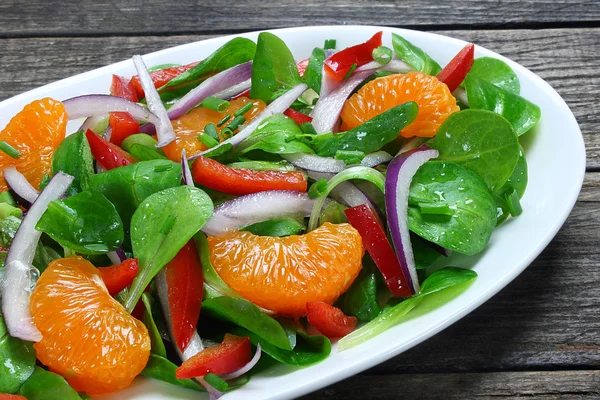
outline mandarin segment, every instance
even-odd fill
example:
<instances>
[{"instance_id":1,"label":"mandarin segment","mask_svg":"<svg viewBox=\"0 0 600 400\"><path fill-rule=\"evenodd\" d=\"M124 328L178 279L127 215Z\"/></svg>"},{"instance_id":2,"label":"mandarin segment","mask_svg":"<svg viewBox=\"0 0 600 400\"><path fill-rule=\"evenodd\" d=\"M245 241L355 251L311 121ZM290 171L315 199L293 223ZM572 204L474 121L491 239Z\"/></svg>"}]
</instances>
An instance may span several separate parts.
<instances>
[{"instance_id":1,"label":"mandarin segment","mask_svg":"<svg viewBox=\"0 0 600 400\"><path fill-rule=\"evenodd\" d=\"M419 72L411 72L406 74L397 74L378 78L366 84L346 101L341 113L342 123L341 129L345 131L356 127L393 107L412 101L417 103L419 110L416 119L399 133L406 138L415 136L426 137L433 137L441 125L449 115L460 110L454 98L446 85L438 81L436 77Z\"/></svg>"},{"instance_id":2,"label":"mandarin segment","mask_svg":"<svg viewBox=\"0 0 600 400\"><path fill-rule=\"evenodd\" d=\"M18 114L14 116L0 133L0 140L5 141L21 153L18 158L14 158L0 151L0 171L9 166L15 166L27 179L34 187L38 188L44 175L51 173L51 165L53 153L65 137L68 118L63 103L49 98L45 98L26 105ZM0 173L0 191L8 190L4 178Z\"/></svg>"},{"instance_id":3,"label":"mandarin segment","mask_svg":"<svg viewBox=\"0 0 600 400\"><path fill-rule=\"evenodd\" d=\"M361 270L364 251L360 234L350 224L326 224L304 235L281 237L258 236L248 232L234 232L220 238L208 237L211 261L215 269L224 282L243 297L257 305L287 316L302 316L306 314L306 303L310 301L320 301L331 304L348 289Z\"/></svg>"},{"instance_id":4,"label":"mandarin segment","mask_svg":"<svg viewBox=\"0 0 600 400\"><path fill-rule=\"evenodd\" d=\"M127 387L146 365L150 352L150 340L148 332L143 323L129 315L123 306L110 296L96 267L82 257L75 256L52 261L41 275L31 296L31 310L34 323L42 334L42 340L34 345L38 359L52 371L61 375L78 391L82 391L92 395L113 392Z\"/></svg>"},{"instance_id":5,"label":"mandarin segment","mask_svg":"<svg viewBox=\"0 0 600 400\"><path fill-rule=\"evenodd\" d=\"M215 125L226 116L233 113L248 103L252 102L255 107L243 114L246 119L246 124L250 121L264 109L266 105L262 100L250 100L245 97L241 97L230 101L230 107L226 111L221 113L204 107L199 107L192 110L188 113L172 121L173 128L176 136L175 140L166 146L162 148L168 158L174 161L179 162L181 158L181 151L185 148L187 157L195 156L207 148L202 142L198 140L198 135L202 133L205 126L209 123L214 123ZM227 124L217 128L218 134ZM234 118L232 117L228 122Z\"/></svg>"}]
</instances>

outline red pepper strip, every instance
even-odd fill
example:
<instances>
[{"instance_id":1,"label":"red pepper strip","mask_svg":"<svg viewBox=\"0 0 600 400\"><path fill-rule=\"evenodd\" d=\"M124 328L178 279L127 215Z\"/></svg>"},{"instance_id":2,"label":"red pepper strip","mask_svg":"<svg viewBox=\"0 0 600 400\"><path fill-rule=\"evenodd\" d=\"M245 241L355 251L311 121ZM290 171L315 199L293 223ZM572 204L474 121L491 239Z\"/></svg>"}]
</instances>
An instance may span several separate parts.
<instances>
[{"instance_id":1,"label":"red pepper strip","mask_svg":"<svg viewBox=\"0 0 600 400\"><path fill-rule=\"evenodd\" d=\"M107 170L131 164L137 162L135 158L115 144L109 142L89 129L86 133L86 137L90 146L91 152L93 156L102 167Z\"/></svg>"},{"instance_id":2,"label":"red pepper strip","mask_svg":"<svg viewBox=\"0 0 600 400\"><path fill-rule=\"evenodd\" d=\"M309 116L302 113L289 108L283 113L283 114L292 119L299 125L303 123L310 122L312 122L312 118Z\"/></svg>"},{"instance_id":3,"label":"red pepper strip","mask_svg":"<svg viewBox=\"0 0 600 400\"><path fill-rule=\"evenodd\" d=\"M192 173L194 181L199 184L224 193L238 195L242 195L271 190L290 190L306 192L307 188L307 180L304 174L299 171L259 171L247 169L238 169L229 167L209 158L201 156L196 159L192 165Z\"/></svg>"},{"instance_id":4,"label":"red pepper strip","mask_svg":"<svg viewBox=\"0 0 600 400\"><path fill-rule=\"evenodd\" d=\"M196 328L196 325L200 315L203 291L203 282L202 269L194 241L190 240L166 266L165 271L168 290L168 300L171 316L172 330L177 345L182 352L187 346Z\"/></svg>"},{"instance_id":5,"label":"red pepper strip","mask_svg":"<svg viewBox=\"0 0 600 400\"><path fill-rule=\"evenodd\" d=\"M320 333L329 338L337 338L345 336L355 329L357 322L357 318L352 316L346 316L340 309L320 301L306 302L307 318L310 324L317 329Z\"/></svg>"},{"instance_id":6,"label":"red pepper strip","mask_svg":"<svg viewBox=\"0 0 600 400\"><path fill-rule=\"evenodd\" d=\"M439 81L446 84L451 92L457 89L464 80L472 66L474 61L474 44L469 43L449 62L437 76Z\"/></svg>"},{"instance_id":7,"label":"red pepper strip","mask_svg":"<svg viewBox=\"0 0 600 400\"><path fill-rule=\"evenodd\" d=\"M170 80L196 66L200 62L195 62L193 63L176 67L171 67L151 72L150 75L154 84L157 89L167 84ZM136 91L139 98L143 98L145 96L144 91L138 76L136 75L132 77L131 82L135 88Z\"/></svg>"},{"instance_id":8,"label":"red pepper strip","mask_svg":"<svg viewBox=\"0 0 600 400\"><path fill-rule=\"evenodd\" d=\"M138 273L139 267L137 258L132 259L127 259L121 263L116 265L105 267L101 267L98 269L106 287L107 287L109 293L114 296L127 287L129 287Z\"/></svg>"},{"instance_id":9,"label":"red pepper strip","mask_svg":"<svg viewBox=\"0 0 600 400\"><path fill-rule=\"evenodd\" d=\"M250 89L247 90L231 98L231 100L234 100L243 97L249 98L250 90Z\"/></svg>"},{"instance_id":10,"label":"red pepper strip","mask_svg":"<svg viewBox=\"0 0 600 400\"><path fill-rule=\"evenodd\" d=\"M225 334L223 341L219 345L206 348L189 359L184 362L176 371L176 378L182 379L205 376L209 372L216 374L223 374L233 372L241 368L251 360L251 343L249 337L241 337L229 334Z\"/></svg>"},{"instance_id":11,"label":"red pepper strip","mask_svg":"<svg viewBox=\"0 0 600 400\"><path fill-rule=\"evenodd\" d=\"M114 145L120 146L123 140L129 136L133 134L138 133L140 128L140 124L128 113L124 112L114 112L109 114L109 124L111 128L110 142L116 144Z\"/></svg>"},{"instance_id":12,"label":"red pepper strip","mask_svg":"<svg viewBox=\"0 0 600 400\"><path fill-rule=\"evenodd\" d=\"M412 294L406 279L393 249L389 242L384 230L378 220L376 215L373 211L367 204L363 204L345 210L345 215L352 226L357 229L361 236L365 247L383 276L386 284L394 296L399 297L410 297Z\"/></svg>"},{"instance_id":13,"label":"red pepper strip","mask_svg":"<svg viewBox=\"0 0 600 400\"><path fill-rule=\"evenodd\" d=\"M325 60L324 63L325 71L330 78L335 81L338 82L343 80L354 64L359 67L373 60L372 53L374 49L382 45L382 32L378 32L370 39L364 43L347 48L334 54Z\"/></svg>"},{"instance_id":14,"label":"red pepper strip","mask_svg":"<svg viewBox=\"0 0 600 400\"><path fill-rule=\"evenodd\" d=\"M123 77L116 75L112 75L112 83L110 89L110 95L121 97L134 102L138 102L139 100L136 90L134 86L130 80Z\"/></svg>"},{"instance_id":15,"label":"red pepper strip","mask_svg":"<svg viewBox=\"0 0 600 400\"><path fill-rule=\"evenodd\" d=\"M310 59L311 58L306 58L306 59L299 61L296 66L301 77L303 76L308 66Z\"/></svg>"},{"instance_id":16,"label":"red pepper strip","mask_svg":"<svg viewBox=\"0 0 600 400\"><path fill-rule=\"evenodd\" d=\"M27 400L26 398L20 395L12 394L8 394L0 393L0 400Z\"/></svg>"}]
</instances>

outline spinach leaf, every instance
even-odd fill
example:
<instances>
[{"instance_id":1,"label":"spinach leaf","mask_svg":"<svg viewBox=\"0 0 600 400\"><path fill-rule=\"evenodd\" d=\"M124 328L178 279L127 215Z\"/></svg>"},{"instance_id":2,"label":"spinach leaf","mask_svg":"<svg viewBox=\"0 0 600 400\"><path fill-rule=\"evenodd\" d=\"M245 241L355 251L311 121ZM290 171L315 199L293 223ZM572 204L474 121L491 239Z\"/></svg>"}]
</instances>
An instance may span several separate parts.
<instances>
[{"instance_id":1,"label":"spinach leaf","mask_svg":"<svg viewBox=\"0 0 600 400\"><path fill-rule=\"evenodd\" d=\"M240 154L244 154L253 150L262 150L270 153L279 154L285 154L302 152L307 153L314 153L312 149L305 144L295 139L298 135L304 134L301 129L294 120L282 114L277 114L265 119L251 135L238 145L236 149Z\"/></svg>"},{"instance_id":2,"label":"spinach leaf","mask_svg":"<svg viewBox=\"0 0 600 400\"><path fill-rule=\"evenodd\" d=\"M16 393L20 386L32 375L36 361L36 355L32 343L23 341L9 335L3 318L0 314L0 393L7 393L9 394Z\"/></svg>"},{"instance_id":3,"label":"spinach leaf","mask_svg":"<svg viewBox=\"0 0 600 400\"><path fill-rule=\"evenodd\" d=\"M284 90L288 90L302 81L298 72L294 58L291 52L283 40L271 33L263 32L258 35L256 50L252 67L252 84L250 93L250 97L254 99L260 99L267 103L271 102L277 94Z\"/></svg>"},{"instance_id":4,"label":"spinach leaf","mask_svg":"<svg viewBox=\"0 0 600 400\"><path fill-rule=\"evenodd\" d=\"M475 272L471 270L452 267L447 267L433 273L425 279L421 287L421 292L417 295L407 299L394 306L385 309L378 317L341 339L338 344L338 349L341 351L355 346L378 335L401 322L422 314L448 302L468 288L477 276Z\"/></svg>"},{"instance_id":5,"label":"spinach leaf","mask_svg":"<svg viewBox=\"0 0 600 400\"><path fill-rule=\"evenodd\" d=\"M490 57L481 57L474 60L474 63L468 73L490 83L502 89L518 95L520 92L520 83L516 74L508 64L501 60Z\"/></svg>"},{"instance_id":6,"label":"spinach leaf","mask_svg":"<svg viewBox=\"0 0 600 400\"><path fill-rule=\"evenodd\" d=\"M322 48L317 47L313 50L306 69L304 73L303 78L307 85L313 90L320 95L320 91L322 82L322 74L324 61L326 57L325 52Z\"/></svg>"},{"instance_id":7,"label":"spinach leaf","mask_svg":"<svg viewBox=\"0 0 600 400\"><path fill-rule=\"evenodd\" d=\"M133 254L139 261L140 271L134 280L124 305L131 312L145 288L155 276L201 228L212 215L213 211L213 204L209 196L198 188L187 186L181 186L163 190L148 197L143 201L135 212L131 220L131 238Z\"/></svg>"},{"instance_id":8,"label":"spinach leaf","mask_svg":"<svg viewBox=\"0 0 600 400\"><path fill-rule=\"evenodd\" d=\"M106 197L99 193L85 191L62 200L52 201L36 225L36 229L47 234L61 245L82 254L101 254L118 249L123 242L124 238L123 224L115 207Z\"/></svg>"},{"instance_id":9,"label":"spinach leaf","mask_svg":"<svg viewBox=\"0 0 600 400\"><path fill-rule=\"evenodd\" d=\"M291 350L291 345L286 333L280 324L273 318L261 312L257 306L245 299L222 296L204 300L202 304L203 312L207 312L212 316L231 322L252 332L265 341L276 347L286 350Z\"/></svg>"},{"instance_id":10,"label":"spinach leaf","mask_svg":"<svg viewBox=\"0 0 600 400\"><path fill-rule=\"evenodd\" d=\"M306 228L304 222L291 218L281 218L279 219L274 219L257 223L247 226L240 230L250 232L256 235L263 236L281 237L301 234Z\"/></svg>"},{"instance_id":11,"label":"spinach leaf","mask_svg":"<svg viewBox=\"0 0 600 400\"><path fill-rule=\"evenodd\" d=\"M430 161L423 165L414 176L410 187L408 216L410 230L422 237L445 248L465 254L476 254L485 248L496 225L496 203L492 194L479 176L474 172L455 163L440 161ZM452 215L426 215L421 213L419 204L448 205Z\"/></svg>"},{"instance_id":12,"label":"spinach leaf","mask_svg":"<svg viewBox=\"0 0 600 400\"><path fill-rule=\"evenodd\" d=\"M428 244L426 240L416 235L411 233L411 241L416 268L420 270L424 270L430 266L437 260L441 257L441 254L435 250Z\"/></svg>"},{"instance_id":13,"label":"spinach leaf","mask_svg":"<svg viewBox=\"0 0 600 400\"><path fill-rule=\"evenodd\" d=\"M335 156L336 152L341 150L346 151L360 151L366 153L374 152L382 148L386 144L397 138L400 131L417 117L418 107L416 103L412 102L408 102L401 105L391 108L359 126L346 132L334 135L330 134L324 134L313 136L312 143L318 155L322 156L331 157Z\"/></svg>"},{"instance_id":14,"label":"spinach leaf","mask_svg":"<svg viewBox=\"0 0 600 400\"><path fill-rule=\"evenodd\" d=\"M160 356L166 358L167 356L166 349L161 336L154 319L153 312L154 299L152 297L149 293L142 293L142 299L145 309L142 321L147 328L150 336L151 342L151 347L152 353Z\"/></svg>"},{"instance_id":15,"label":"spinach leaf","mask_svg":"<svg viewBox=\"0 0 600 400\"><path fill-rule=\"evenodd\" d=\"M230 68L239 64L251 61L254 56L256 49L256 44L252 41L245 38L238 37L231 40L225 44L203 60L196 66L174 78L165 85L159 89L161 93L171 88L204 79L214 74ZM189 87L190 91L193 86Z\"/></svg>"},{"instance_id":16,"label":"spinach leaf","mask_svg":"<svg viewBox=\"0 0 600 400\"><path fill-rule=\"evenodd\" d=\"M41 272L45 270L51 261L64 257L62 255L52 248L41 243L38 243L32 264L35 267Z\"/></svg>"},{"instance_id":17,"label":"spinach leaf","mask_svg":"<svg viewBox=\"0 0 600 400\"><path fill-rule=\"evenodd\" d=\"M138 143L134 143L130 147L129 153L139 160L142 161L154 160L156 159L163 160L167 160L166 156L161 154L155 149L146 146Z\"/></svg>"},{"instance_id":18,"label":"spinach leaf","mask_svg":"<svg viewBox=\"0 0 600 400\"><path fill-rule=\"evenodd\" d=\"M30 378L23 384L19 390L19 394L30 400L46 400L50 399L73 400L80 400L81 398L77 392L69 385L63 377L36 366Z\"/></svg>"},{"instance_id":19,"label":"spinach leaf","mask_svg":"<svg viewBox=\"0 0 600 400\"><path fill-rule=\"evenodd\" d=\"M103 194L114 204L123 222L126 229L128 229L130 220L136 209L148 196L165 189L181 185L182 171L181 164L166 160L153 160L151 161L143 161L106 171L93 176L89 183L90 189Z\"/></svg>"},{"instance_id":20,"label":"spinach leaf","mask_svg":"<svg viewBox=\"0 0 600 400\"><path fill-rule=\"evenodd\" d=\"M442 69L439 64L428 55L421 49L399 35L392 32L392 40L393 48L397 56L415 70L430 75L436 76Z\"/></svg>"},{"instance_id":21,"label":"spinach leaf","mask_svg":"<svg viewBox=\"0 0 600 400\"><path fill-rule=\"evenodd\" d=\"M73 182L69 189L76 193L87 189L90 179L94 174L93 159L89 145L83 131L79 131L66 137L55 151L52 158L52 174L55 175L58 171L62 171L74 177Z\"/></svg>"},{"instance_id":22,"label":"spinach leaf","mask_svg":"<svg viewBox=\"0 0 600 400\"><path fill-rule=\"evenodd\" d=\"M439 129L432 143L432 147L439 150L439 160L453 161L473 170L483 178L491 191L496 191L508 180L519 158L519 146L518 139L509 122L497 114L489 111L469 109L454 113L449 116Z\"/></svg>"},{"instance_id":23,"label":"spinach leaf","mask_svg":"<svg viewBox=\"0 0 600 400\"><path fill-rule=\"evenodd\" d=\"M0 222L0 247L9 248L11 244L15 234L21 223L21 219L9 215ZM32 264L41 272L43 272L51 261L58 258L62 258L62 255L52 248L45 245L40 242L37 246ZM0 252L0 256L2 253L5 257L6 252ZM2 258L2 263L5 261Z\"/></svg>"},{"instance_id":24,"label":"spinach leaf","mask_svg":"<svg viewBox=\"0 0 600 400\"><path fill-rule=\"evenodd\" d=\"M8 216L1 221L0 232L0 246L5 248L9 248L16 233L21 223L21 219L14 216Z\"/></svg>"},{"instance_id":25,"label":"spinach leaf","mask_svg":"<svg viewBox=\"0 0 600 400\"><path fill-rule=\"evenodd\" d=\"M205 233L200 232L194 236L194 239L199 256L203 271L205 298L211 298L225 296L233 297L237 298L240 297L237 293L226 284L215 271L210 259L210 252Z\"/></svg>"},{"instance_id":26,"label":"spinach leaf","mask_svg":"<svg viewBox=\"0 0 600 400\"><path fill-rule=\"evenodd\" d=\"M325 336L312 336L300 331L297 332L297 340L296 345L293 350L285 350L275 346L270 343L256 334L248 330L241 327L234 327L231 331L236 335L250 337L252 344L256 345L260 343L263 352L283 364L295 366L308 366L319 362L328 357L331 351L331 342Z\"/></svg>"},{"instance_id":27,"label":"spinach leaf","mask_svg":"<svg viewBox=\"0 0 600 400\"><path fill-rule=\"evenodd\" d=\"M494 85L469 73L465 80L465 86L470 109L481 109L491 111L503 116L511 123L517 135L519 136L525 133L535 125L541 116L541 111L539 107L522 97Z\"/></svg>"},{"instance_id":28,"label":"spinach leaf","mask_svg":"<svg viewBox=\"0 0 600 400\"><path fill-rule=\"evenodd\" d=\"M141 375L172 384L173 385L197 391L206 391L202 386L191 379L176 379L176 372L177 366L167 359L156 354L151 353L148 362L143 370L142 369Z\"/></svg>"},{"instance_id":29,"label":"spinach leaf","mask_svg":"<svg viewBox=\"0 0 600 400\"><path fill-rule=\"evenodd\" d=\"M341 303L344 313L350 315L357 317L361 321L367 322L377 317L381 310L377 298L377 275L378 271L371 258L367 256L363 262L363 268L359 275L348 290L343 296Z\"/></svg>"},{"instance_id":30,"label":"spinach leaf","mask_svg":"<svg viewBox=\"0 0 600 400\"><path fill-rule=\"evenodd\" d=\"M502 188L495 193L495 197L498 205L498 218L497 225L498 225L505 221L510 214L508 205L505 197L513 190L515 190L519 198L522 198L525 192L528 180L528 175L527 164L523 148L521 146L519 155L520 155L514 170L510 177Z\"/></svg>"}]
</instances>

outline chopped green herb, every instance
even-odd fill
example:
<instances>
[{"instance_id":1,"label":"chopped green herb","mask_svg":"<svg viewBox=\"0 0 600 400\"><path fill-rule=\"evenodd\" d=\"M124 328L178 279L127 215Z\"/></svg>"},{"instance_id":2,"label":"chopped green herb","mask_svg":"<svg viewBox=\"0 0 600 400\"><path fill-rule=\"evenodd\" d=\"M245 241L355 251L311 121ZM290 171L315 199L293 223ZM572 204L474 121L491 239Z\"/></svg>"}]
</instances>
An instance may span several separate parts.
<instances>
[{"instance_id":1,"label":"chopped green herb","mask_svg":"<svg viewBox=\"0 0 600 400\"><path fill-rule=\"evenodd\" d=\"M519 196L518 192L513 188L506 196L506 200L510 214L514 217L520 216L519 215L523 212L522 207L520 203Z\"/></svg>"},{"instance_id":2,"label":"chopped green herb","mask_svg":"<svg viewBox=\"0 0 600 400\"><path fill-rule=\"evenodd\" d=\"M246 118L243 116L237 116L227 125L226 130L227 128L229 129L233 132L234 131L242 124L246 121Z\"/></svg>"},{"instance_id":3,"label":"chopped green herb","mask_svg":"<svg viewBox=\"0 0 600 400\"><path fill-rule=\"evenodd\" d=\"M11 192L6 191L0 193L0 203L6 203L12 206L16 207L17 205L16 201L15 201L10 193Z\"/></svg>"},{"instance_id":4,"label":"chopped green herb","mask_svg":"<svg viewBox=\"0 0 600 400\"><path fill-rule=\"evenodd\" d=\"M13 158L17 158L21 156L21 152L20 152L8 143L6 141L2 140L1 142L0 140L0 150L8 155Z\"/></svg>"},{"instance_id":5,"label":"chopped green herb","mask_svg":"<svg viewBox=\"0 0 600 400\"><path fill-rule=\"evenodd\" d=\"M334 157L335 159L345 161L343 162L347 165L360 164L362 160L365 156L365 152L359 151L337 150Z\"/></svg>"},{"instance_id":6,"label":"chopped green herb","mask_svg":"<svg viewBox=\"0 0 600 400\"><path fill-rule=\"evenodd\" d=\"M213 139L217 141L219 141L220 140L216 127L213 123L208 123L204 128L204 133L205 133Z\"/></svg>"},{"instance_id":7,"label":"chopped green herb","mask_svg":"<svg viewBox=\"0 0 600 400\"><path fill-rule=\"evenodd\" d=\"M345 74L344 80L348 79L352 74L356 68L357 66L357 64L355 62L350 68L346 75Z\"/></svg>"},{"instance_id":8,"label":"chopped green herb","mask_svg":"<svg viewBox=\"0 0 600 400\"><path fill-rule=\"evenodd\" d=\"M230 106L230 102L213 96L210 96L206 98L201 102L201 106L219 112L225 112Z\"/></svg>"},{"instance_id":9,"label":"chopped green herb","mask_svg":"<svg viewBox=\"0 0 600 400\"><path fill-rule=\"evenodd\" d=\"M449 216L453 215L453 211L452 211L447 203L418 203L419 211L420 209L421 214L438 215L445 215Z\"/></svg>"},{"instance_id":10,"label":"chopped green herb","mask_svg":"<svg viewBox=\"0 0 600 400\"><path fill-rule=\"evenodd\" d=\"M214 139L205 132L204 134L199 134L197 138L197 139L209 148L213 148L219 144L219 141L218 141Z\"/></svg>"},{"instance_id":11,"label":"chopped green herb","mask_svg":"<svg viewBox=\"0 0 600 400\"><path fill-rule=\"evenodd\" d=\"M335 50L336 46L336 40L334 39L326 39L324 45L324 50Z\"/></svg>"},{"instance_id":12,"label":"chopped green herb","mask_svg":"<svg viewBox=\"0 0 600 400\"><path fill-rule=\"evenodd\" d=\"M300 127L303 132L307 134L316 135L317 133L311 122L305 122L300 124Z\"/></svg>"},{"instance_id":13,"label":"chopped green herb","mask_svg":"<svg viewBox=\"0 0 600 400\"><path fill-rule=\"evenodd\" d=\"M252 103L248 103L241 107L241 108L234 112L234 116L237 117L241 116L251 110L254 106L254 104Z\"/></svg>"},{"instance_id":14,"label":"chopped green herb","mask_svg":"<svg viewBox=\"0 0 600 400\"><path fill-rule=\"evenodd\" d=\"M312 199L314 199L321 196L327 190L327 186L328 186L327 180L323 179L320 180L311 185L308 192L308 196Z\"/></svg>"},{"instance_id":15,"label":"chopped green herb","mask_svg":"<svg viewBox=\"0 0 600 400\"><path fill-rule=\"evenodd\" d=\"M220 127L226 123L230 118L231 120L231 114L228 114L220 120L217 124L218 127Z\"/></svg>"},{"instance_id":16,"label":"chopped green herb","mask_svg":"<svg viewBox=\"0 0 600 400\"><path fill-rule=\"evenodd\" d=\"M159 231L164 235L170 234L169 233L177 220L177 219L174 215L170 214L165 221Z\"/></svg>"},{"instance_id":17,"label":"chopped green herb","mask_svg":"<svg viewBox=\"0 0 600 400\"><path fill-rule=\"evenodd\" d=\"M388 64L391 60L393 57L393 51L389 48L385 46L379 46L373 50L372 54L373 60L381 64Z\"/></svg>"},{"instance_id":18,"label":"chopped green herb","mask_svg":"<svg viewBox=\"0 0 600 400\"><path fill-rule=\"evenodd\" d=\"M154 172L163 172L171 169L172 168L172 164L160 164L153 167Z\"/></svg>"}]
</instances>

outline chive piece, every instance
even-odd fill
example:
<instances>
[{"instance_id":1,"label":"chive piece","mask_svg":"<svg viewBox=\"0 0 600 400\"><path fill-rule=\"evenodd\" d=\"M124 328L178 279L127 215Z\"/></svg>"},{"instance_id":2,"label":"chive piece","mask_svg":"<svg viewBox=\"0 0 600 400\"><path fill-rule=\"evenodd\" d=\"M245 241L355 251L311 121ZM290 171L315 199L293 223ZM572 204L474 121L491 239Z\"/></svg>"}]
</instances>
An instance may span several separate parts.
<instances>
[{"instance_id":1,"label":"chive piece","mask_svg":"<svg viewBox=\"0 0 600 400\"><path fill-rule=\"evenodd\" d=\"M338 150L333 158L344 161L345 164L348 165L360 164L366 153L359 151Z\"/></svg>"},{"instance_id":2,"label":"chive piece","mask_svg":"<svg viewBox=\"0 0 600 400\"><path fill-rule=\"evenodd\" d=\"M237 117L241 116L251 110L254 106L254 104L252 103L248 103L241 107L241 108L234 112L234 116Z\"/></svg>"},{"instance_id":3,"label":"chive piece","mask_svg":"<svg viewBox=\"0 0 600 400\"><path fill-rule=\"evenodd\" d=\"M0 150L8 155L13 158L17 158L21 156L21 152L20 152L12 146L5 141L3 140L1 141L0 142Z\"/></svg>"},{"instance_id":4,"label":"chive piece","mask_svg":"<svg viewBox=\"0 0 600 400\"><path fill-rule=\"evenodd\" d=\"M219 112L224 112L229 108L230 104L230 102L213 96L209 96L202 101L201 104L203 107Z\"/></svg>"},{"instance_id":5,"label":"chive piece","mask_svg":"<svg viewBox=\"0 0 600 400\"><path fill-rule=\"evenodd\" d=\"M169 214L169 215L163 224L159 231L161 234L166 235L170 232L173 226L177 220L176 216Z\"/></svg>"},{"instance_id":6,"label":"chive piece","mask_svg":"<svg viewBox=\"0 0 600 400\"><path fill-rule=\"evenodd\" d=\"M228 114L220 120L217 124L218 127L220 127L226 123L231 117L231 114Z\"/></svg>"},{"instance_id":7,"label":"chive piece","mask_svg":"<svg viewBox=\"0 0 600 400\"><path fill-rule=\"evenodd\" d=\"M352 74L356 68L357 67L357 63L353 63L346 75L345 74L344 80L348 79Z\"/></svg>"},{"instance_id":8,"label":"chive piece","mask_svg":"<svg viewBox=\"0 0 600 400\"><path fill-rule=\"evenodd\" d=\"M219 144L219 141L216 140L209 135L205 133L203 134L199 134L197 138L197 139L209 148L213 148Z\"/></svg>"},{"instance_id":9,"label":"chive piece","mask_svg":"<svg viewBox=\"0 0 600 400\"><path fill-rule=\"evenodd\" d=\"M213 123L208 123L204 128L204 133L205 133L213 139L217 141L221 140L220 139L216 127Z\"/></svg>"},{"instance_id":10,"label":"chive piece","mask_svg":"<svg viewBox=\"0 0 600 400\"><path fill-rule=\"evenodd\" d=\"M230 138L233 134L233 130L228 127L226 127L221 130L221 135L225 140Z\"/></svg>"},{"instance_id":11,"label":"chive piece","mask_svg":"<svg viewBox=\"0 0 600 400\"><path fill-rule=\"evenodd\" d=\"M519 197L517 191L513 188L505 197L508 207L511 216L515 217L519 216L522 212L522 206L521 206Z\"/></svg>"},{"instance_id":12,"label":"chive piece","mask_svg":"<svg viewBox=\"0 0 600 400\"><path fill-rule=\"evenodd\" d=\"M157 165L153 167L154 172L163 172L168 170L172 168L172 164L165 164L161 165Z\"/></svg>"},{"instance_id":13,"label":"chive piece","mask_svg":"<svg viewBox=\"0 0 600 400\"><path fill-rule=\"evenodd\" d=\"M317 133L314 127L311 122L305 122L300 124L300 127L303 133L314 135L318 134Z\"/></svg>"},{"instance_id":14,"label":"chive piece","mask_svg":"<svg viewBox=\"0 0 600 400\"><path fill-rule=\"evenodd\" d=\"M7 203L0 203L0 220L3 220L9 216L13 216L19 218L19 220L22 216L22 210Z\"/></svg>"},{"instance_id":15,"label":"chive piece","mask_svg":"<svg viewBox=\"0 0 600 400\"><path fill-rule=\"evenodd\" d=\"M324 50L335 50L336 46L336 39L326 39L324 45Z\"/></svg>"},{"instance_id":16,"label":"chive piece","mask_svg":"<svg viewBox=\"0 0 600 400\"><path fill-rule=\"evenodd\" d=\"M314 199L321 196L327 190L328 184L327 180L323 179L319 179L321 180L317 181L311 185L308 191L308 195L310 199Z\"/></svg>"},{"instance_id":17,"label":"chive piece","mask_svg":"<svg viewBox=\"0 0 600 400\"><path fill-rule=\"evenodd\" d=\"M229 384L224 380L218 376L214 374L209 372L204 376L204 380L211 386L217 390L221 392L226 392L229 388Z\"/></svg>"},{"instance_id":18,"label":"chive piece","mask_svg":"<svg viewBox=\"0 0 600 400\"><path fill-rule=\"evenodd\" d=\"M421 214L434 215L442 215L451 216L453 213L447 203L418 203Z\"/></svg>"},{"instance_id":19,"label":"chive piece","mask_svg":"<svg viewBox=\"0 0 600 400\"><path fill-rule=\"evenodd\" d=\"M379 46L373 50L372 54L373 60L381 64L388 64L391 60L393 56L393 53L391 49L385 46Z\"/></svg>"},{"instance_id":20,"label":"chive piece","mask_svg":"<svg viewBox=\"0 0 600 400\"><path fill-rule=\"evenodd\" d=\"M243 124L246 120L247 119L243 116L237 116L226 126L226 130L228 127L232 132L236 130L239 126L239 125Z\"/></svg>"},{"instance_id":21,"label":"chive piece","mask_svg":"<svg viewBox=\"0 0 600 400\"><path fill-rule=\"evenodd\" d=\"M5 203L10 205L14 207L17 207L17 203L16 202L10 193L11 192L6 191L0 193L0 203Z\"/></svg>"}]
</instances>

